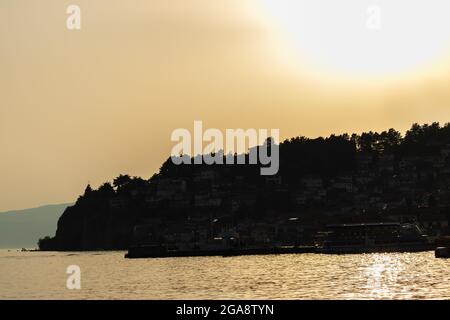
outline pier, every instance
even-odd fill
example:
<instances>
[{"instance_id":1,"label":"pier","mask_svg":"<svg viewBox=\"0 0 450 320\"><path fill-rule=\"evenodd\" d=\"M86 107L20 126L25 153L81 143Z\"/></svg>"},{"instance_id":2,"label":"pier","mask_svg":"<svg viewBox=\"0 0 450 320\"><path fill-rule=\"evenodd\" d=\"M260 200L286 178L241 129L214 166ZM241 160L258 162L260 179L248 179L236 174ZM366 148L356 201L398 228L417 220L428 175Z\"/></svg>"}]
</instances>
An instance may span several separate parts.
<instances>
[{"instance_id":1,"label":"pier","mask_svg":"<svg viewBox=\"0 0 450 320\"><path fill-rule=\"evenodd\" d=\"M315 246L290 247L278 247L256 248L234 249L203 250L188 250L184 251L178 250L163 250L165 249L151 246L147 247L143 246L141 247L131 247L125 255L125 258L153 258L176 257L188 257L211 256L221 256L225 257L230 256L255 255L291 254L306 253L315 253L316 251Z\"/></svg>"}]
</instances>

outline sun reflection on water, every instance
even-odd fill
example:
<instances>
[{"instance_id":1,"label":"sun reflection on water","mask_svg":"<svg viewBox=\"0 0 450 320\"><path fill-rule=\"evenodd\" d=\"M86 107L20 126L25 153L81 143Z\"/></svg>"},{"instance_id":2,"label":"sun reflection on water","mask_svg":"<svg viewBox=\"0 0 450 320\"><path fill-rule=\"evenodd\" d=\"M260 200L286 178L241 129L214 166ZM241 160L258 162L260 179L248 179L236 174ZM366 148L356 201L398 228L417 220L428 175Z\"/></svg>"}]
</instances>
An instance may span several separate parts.
<instances>
[{"instance_id":1,"label":"sun reflection on water","mask_svg":"<svg viewBox=\"0 0 450 320\"><path fill-rule=\"evenodd\" d=\"M369 297L375 299L392 298L394 290L393 290L397 283L400 275L405 270L404 262L397 256L390 254L374 254L366 257L368 264L364 269L362 274L367 280L366 289Z\"/></svg>"},{"instance_id":2,"label":"sun reflection on water","mask_svg":"<svg viewBox=\"0 0 450 320\"><path fill-rule=\"evenodd\" d=\"M65 253L13 252L0 251L0 298L59 299L322 299L450 299L450 259L436 259L433 252L413 253L352 254L344 255L311 254L223 257L205 257L127 260L123 256L124 252L83 253L69 254ZM82 290L66 290L66 267L73 264L79 265L82 272Z\"/></svg>"}]
</instances>

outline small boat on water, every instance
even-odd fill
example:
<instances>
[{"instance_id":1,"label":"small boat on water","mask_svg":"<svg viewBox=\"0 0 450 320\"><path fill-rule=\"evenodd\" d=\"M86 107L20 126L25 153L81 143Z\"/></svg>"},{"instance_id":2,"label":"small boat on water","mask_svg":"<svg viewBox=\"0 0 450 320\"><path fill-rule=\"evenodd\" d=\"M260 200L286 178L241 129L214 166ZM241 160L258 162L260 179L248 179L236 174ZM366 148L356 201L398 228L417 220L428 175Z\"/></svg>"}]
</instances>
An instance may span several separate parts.
<instances>
[{"instance_id":1,"label":"small boat on water","mask_svg":"<svg viewBox=\"0 0 450 320\"><path fill-rule=\"evenodd\" d=\"M416 224L389 223L369 223L347 224L339 224L327 225L324 231L319 233L316 243L316 253L361 253L384 252L408 252L429 251L433 250L435 246Z\"/></svg>"},{"instance_id":2,"label":"small boat on water","mask_svg":"<svg viewBox=\"0 0 450 320\"><path fill-rule=\"evenodd\" d=\"M450 258L450 236L444 236L437 239L436 240L435 258Z\"/></svg>"}]
</instances>

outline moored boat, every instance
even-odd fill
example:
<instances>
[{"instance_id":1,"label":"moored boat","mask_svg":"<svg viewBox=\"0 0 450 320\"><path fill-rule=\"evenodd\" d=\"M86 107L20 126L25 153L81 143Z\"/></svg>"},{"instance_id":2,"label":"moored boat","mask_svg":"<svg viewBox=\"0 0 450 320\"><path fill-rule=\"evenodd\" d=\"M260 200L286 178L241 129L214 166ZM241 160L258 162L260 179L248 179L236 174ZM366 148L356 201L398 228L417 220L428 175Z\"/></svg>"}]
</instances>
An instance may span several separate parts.
<instances>
[{"instance_id":1,"label":"moored boat","mask_svg":"<svg viewBox=\"0 0 450 320\"><path fill-rule=\"evenodd\" d=\"M387 222L389 223L369 223L347 224L336 224L326 226L326 230L320 233L316 245L316 252L321 253L360 253L383 252L408 252L429 251L434 249L434 244L428 240L428 238L416 224L404 224Z\"/></svg>"},{"instance_id":2,"label":"moored boat","mask_svg":"<svg viewBox=\"0 0 450 320\"><path fill-rule=\"evenodd\" d=\"M436 241L435 257L438 258L450 258L450 236L442 236L444 237L439 237Z\"/></svg>"}]
</instances>

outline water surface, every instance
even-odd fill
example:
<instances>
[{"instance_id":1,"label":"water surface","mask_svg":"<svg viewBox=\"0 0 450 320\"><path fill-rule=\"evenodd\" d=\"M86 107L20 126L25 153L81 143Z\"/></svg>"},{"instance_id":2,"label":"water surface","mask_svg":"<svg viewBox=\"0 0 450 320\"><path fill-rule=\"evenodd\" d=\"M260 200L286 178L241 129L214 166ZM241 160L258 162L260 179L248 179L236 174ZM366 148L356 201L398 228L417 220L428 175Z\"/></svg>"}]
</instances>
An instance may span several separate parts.
<instances>
[{"instance_id":1,"label":"water surface","mask_svg":"<svg viewBox=\"0 0 450 320\"><path fill-rule=\"evenodd\" d=\"M0 250L0 298L5 299L450 299L450 259L436 259L433 252L417 253L398 253L343 255L330 255L308 254L226 257L203 257L147 259L123 259L124 252L59 253L55 252L23 252ZM66 286L67 277L66 270L69 265L78 265L81 270L81 290L69 290Z\"/></svg>"}]
</instances>

